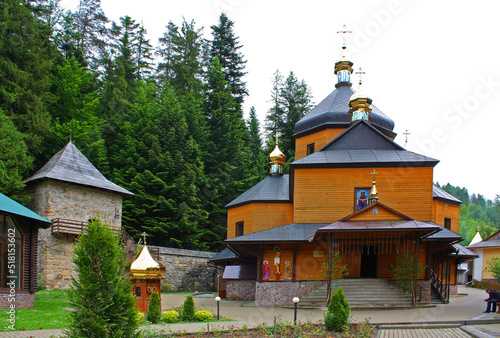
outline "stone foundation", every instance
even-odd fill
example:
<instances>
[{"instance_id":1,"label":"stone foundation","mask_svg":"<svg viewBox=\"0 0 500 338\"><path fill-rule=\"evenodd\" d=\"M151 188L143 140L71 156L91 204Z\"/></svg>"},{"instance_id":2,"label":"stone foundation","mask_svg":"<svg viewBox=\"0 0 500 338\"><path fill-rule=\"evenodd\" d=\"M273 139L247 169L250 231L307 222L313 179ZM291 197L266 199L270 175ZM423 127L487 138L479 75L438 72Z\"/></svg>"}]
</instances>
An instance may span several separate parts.
<instances>
[{"instance_id":1,"label":"stone foundation","mask_svg":"<svg viewBox=\"0 0 500 338\"><path fill-rule=\"evenodd\" d=\"M420 297L420 302L423 303L430 303L432 299L431 292L431 281L429 280L419 280L418 279L417 284L421 287L417 289L417 302L419 297Z\"/></svg>"},{"instance_id":2,"label":"stone foundation","mask_svg":"<svg viewBox=\"0 0 500 338\"><path fill-rule=\"evenodd\" d=\"M458 285L454 284L456 285L450 285L450 290L449 288L450 295L458 295Z\"/></svg>"},{"instance_id":3,"label":"stone foundation","mask_svg":"<svg viewBox=\"0 0 500 338\"><path fill-rule=\"evenodd\" d=\"M301 297L323 284L316 282L263 282L261 283L256 283L255 301L255 305L259 307L280 307L292 302L293 297Z\"/></svg>"},{"instance_id":4,"label":"stone foundation","mask_svg":"<svg viewBox=\"0 0 500 338\"><path fill-rule=\"evenodd\" d=\"M16 300L9 302L9 295L10 295L8 291L0 291L0 310L11 310L10 305L14 303L16 311L17 309L34 308L34 293L30 293L25 291L16 291L15 295L11 298Z\"/></svg>"},{"instance_id":5,"label":"stone foundation","mask_svg":"<svg viewBox=\"0 0 500 338\"><path fill-rule=\"evenodd\" d=\"M230 300L254 300L256 293L256 280L226 280L226 298Z\"/></svg>"}]
</instances>

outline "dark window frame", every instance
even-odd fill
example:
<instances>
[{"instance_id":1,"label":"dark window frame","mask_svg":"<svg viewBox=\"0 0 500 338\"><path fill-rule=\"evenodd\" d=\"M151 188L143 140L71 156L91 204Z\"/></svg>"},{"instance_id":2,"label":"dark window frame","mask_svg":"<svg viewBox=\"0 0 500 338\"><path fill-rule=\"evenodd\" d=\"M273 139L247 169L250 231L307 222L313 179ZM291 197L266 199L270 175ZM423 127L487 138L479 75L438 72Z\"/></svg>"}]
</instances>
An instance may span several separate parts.
<instances>
[{"instance_id":1,"label":"dark window frame","mask_svg":"<svg viewBox=\"0 0 500 338\"><path fill-rule=\"evenodd\" d=\"M235 235L236 237L243 236L244 232L244 221L238 221L240 222L236 222L235 233Z\"/></svg>"},{"instance_id":2,"label":"dark window frame","mask_svg":"<svg viewBox=\"0 0 500 338\"><path fill-rule=\"evenodd\" d=\"M307 155L309 155L315 152L315 143L311 143L306 146L307 151Z\"/></svg>"},{"instance_id":3,"label":"dark window frame","mask_svg":"<svg viewBox=\"0 0 500 338\"><path fill-rule=\"evenodd\" d=\"M451 230L452 221L451 218L446 218L445 216L444 221L444 227L449 230Z\"/></svg>"}]
</instances>

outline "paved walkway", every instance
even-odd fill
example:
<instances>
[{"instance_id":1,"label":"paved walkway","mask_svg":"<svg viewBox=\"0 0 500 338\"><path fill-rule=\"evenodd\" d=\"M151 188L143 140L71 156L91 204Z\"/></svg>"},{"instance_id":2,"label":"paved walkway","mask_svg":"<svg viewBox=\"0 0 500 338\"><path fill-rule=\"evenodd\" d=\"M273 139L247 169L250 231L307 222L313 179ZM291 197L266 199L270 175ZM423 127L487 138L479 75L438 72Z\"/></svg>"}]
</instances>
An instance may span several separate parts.
<instances>
[{"instance_id":1,"label":"paved walkway","mask_svg":"<svg viewBox=\"0 0 500 338\"><path fill-rule=\"evenodd\" d=\"M482 290L459 286L459 293L466 294L451 297L449 304L444 304L429 308L396 310L364 310L351 312L352 318L355 322L360 322L366 319L375 324L379 325L378 337L434 337L438 338L447 337L500 337L500 314L492 313L484 315L486 293ZM265 308L255 307L252 302L221 300L220 305L220 315L234 319L234 321L213 323L208 324L209 331L227 329L231 327L240 328L244 326L251 327L263 323L272 324L275 315L281 321L293 321L293 309L277 308ZM150 325L147 329L166 333L175 332L202 332L207 330L207 323L193 323L189 324ZM63 330L38 330L30 331L0 332L0 338L24 338L28 337L43 338L59 337L63 335ZM298 309L298 320L304 322L316 322L323 319L324 310L306 309ZM162 310L182 305L186 295L169 295L162 297ZM213 297L200 297L194 297L196 306L208 309L216 313L216 303Z\"/></svg>"}]
</instances>

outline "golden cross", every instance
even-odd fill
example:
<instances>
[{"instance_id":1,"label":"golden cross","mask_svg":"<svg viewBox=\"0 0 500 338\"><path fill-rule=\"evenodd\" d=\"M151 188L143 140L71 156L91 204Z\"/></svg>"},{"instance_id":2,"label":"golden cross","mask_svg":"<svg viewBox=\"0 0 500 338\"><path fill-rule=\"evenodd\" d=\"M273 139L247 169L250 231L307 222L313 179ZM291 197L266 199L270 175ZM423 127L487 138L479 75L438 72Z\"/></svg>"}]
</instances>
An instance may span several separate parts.
<instances>
[{"instance_id":1,"label":"golden cross","mask_svg":"<svg viewBox=\"0 0 500 338\"><path fill-rule=\"evenodd\" d=\"M355 72L355 74L359 74L359 85L363 84L362 83L362 75L366 74L365 73L362 69L361 66L357 72Z\"/></svg>"},{"instance_id":2,"label":"golden cross","mask_svg":"<svg viewBox=\"0 0 500 338\"><path fill-rule=\"evenodd\" d=\"M342 30L336 32L343 34L342 39L343 43L342 50L342 58L345 58L346 44L346 34L351 33L353 32L351 30L347 30L345 23L342 28Z\"/></svg>"},{"instance_id":3,"label":"golden cross","mask_svg":"<svg viewBox=\"0 0 500 338\"><path fill-rule=\"evenodd\" d=\"M276 140L276 145L278 145L279 138L281 135L281 133L280 132L276 132L276 136L275 134Z\"/></svg>"},{"instance_id":4,"label":"golden cross","mask_svg":"<svg viewBox=\"0 0 500 338\"><path fill-rule=\"evenodd\" d=\"M374 169L371 174L373 175L373 179L375 182L376 176L376 175L379 173L375 171L377 170Z\"/></svg>"},{"instance_id":5,"label":"golden cross","mask_svg":"<svg viewBox=\"0 0 500 338\"><path fill-rule=\"evenodd\" d=\"M147 234L144 232L143 231L142 235L144 243L145 246L146 244L146 238Z\"/></svg>"},{"instance_id":6,"label":"golden cross","mask_svg":"<svg viewBox=\"0 0 500 338\"><path fill-rule=\"evenodd\" d=\"M406 146L408 140L408 136L411 134L407 131L409 130L407 130L402 134L405 135L405 142L404 146Z\"/></svg>"}]
</instances>

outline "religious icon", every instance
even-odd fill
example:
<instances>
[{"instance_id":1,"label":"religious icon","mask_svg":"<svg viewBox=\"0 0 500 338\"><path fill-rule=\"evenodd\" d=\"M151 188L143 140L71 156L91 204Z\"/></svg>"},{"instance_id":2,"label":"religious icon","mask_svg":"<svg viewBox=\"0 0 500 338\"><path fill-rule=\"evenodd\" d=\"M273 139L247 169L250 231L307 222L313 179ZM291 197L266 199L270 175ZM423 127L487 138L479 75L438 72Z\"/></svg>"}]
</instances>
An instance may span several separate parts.
<instances>
[{"instance_id":1,"label":"religious icon","mask_svg":"<svg viewBox=\"0 0 500 338\"><path fill-rule=\"evenodd\" d=\"M359 188L361 189L356 189L356 194L355 209L356 211L360 210L364 208L368 205L368 198L370 191L369 189L363 188Z\"/></svg>"},{"instance_id":2,"label":"religious icon","mask_svg":"<svg viewBox=\"0 0 500 338\"><path fill-rule=\"evenodd\" d=\"M270 269L269 264L267 260L264 260L263 265L263 280L265 281L269 280Z\"/></svg>"}]
</instances>

